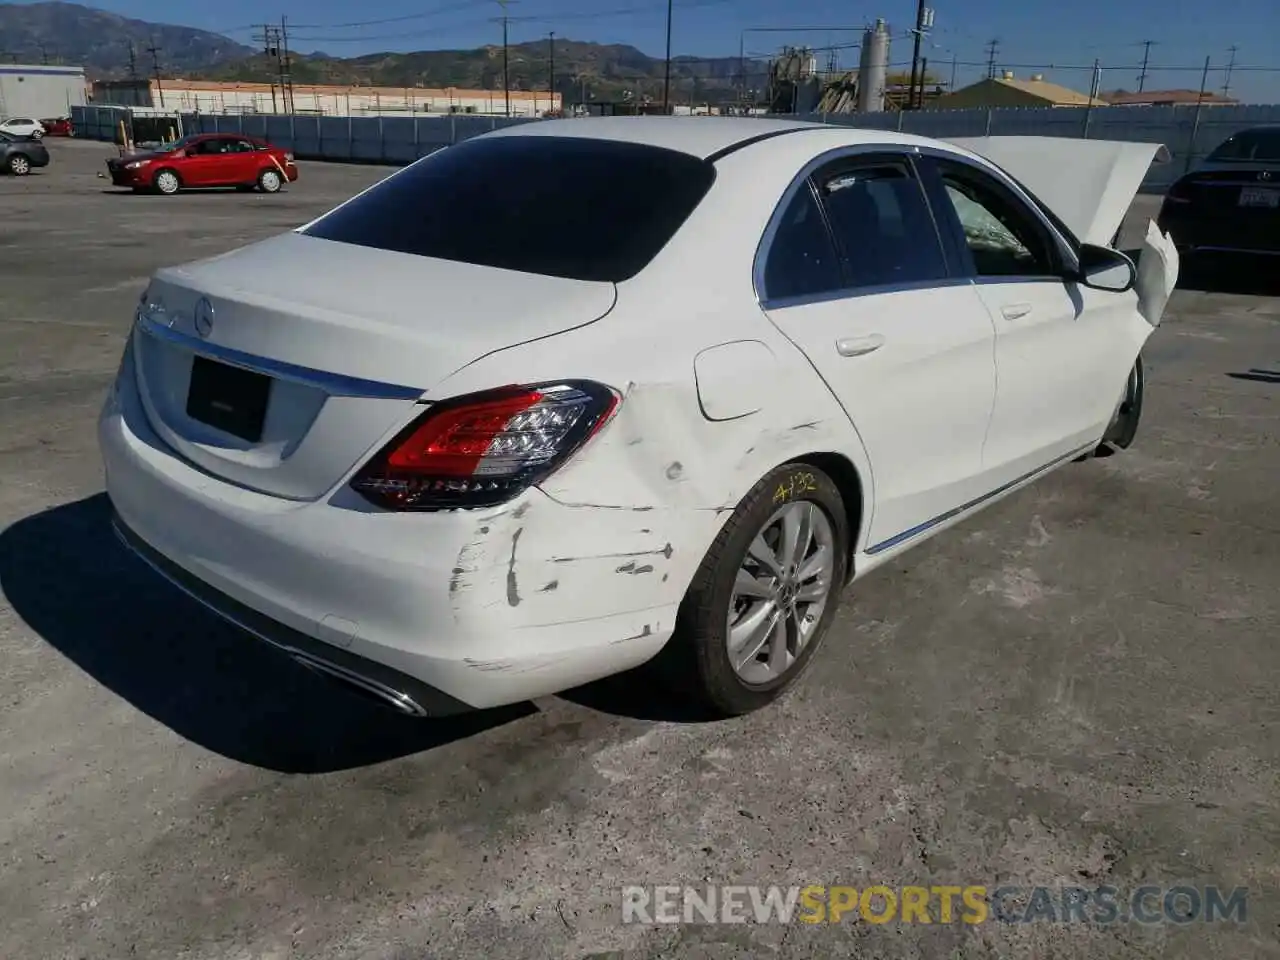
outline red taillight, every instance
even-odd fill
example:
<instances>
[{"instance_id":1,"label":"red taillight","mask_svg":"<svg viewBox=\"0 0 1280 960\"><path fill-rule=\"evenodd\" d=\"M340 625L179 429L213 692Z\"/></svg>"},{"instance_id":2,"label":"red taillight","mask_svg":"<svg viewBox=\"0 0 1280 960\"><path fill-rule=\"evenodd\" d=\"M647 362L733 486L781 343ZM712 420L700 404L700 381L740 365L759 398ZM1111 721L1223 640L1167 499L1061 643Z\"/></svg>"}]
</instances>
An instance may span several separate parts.
<instances>
[{"instance_id":1,"label":"red taillight","mask_svg":"<svg viewBox=\"0 0 1280 960\"><path fill-rule=\"evenodd\" d=\"M351 486L372 502L389 509L412 510L489 506L504 502L554 471L612 416L620 399L613 391L597 383L575 382L506 388L436 404L385 447L353 480Z\"/></svg>"}]
</instances>

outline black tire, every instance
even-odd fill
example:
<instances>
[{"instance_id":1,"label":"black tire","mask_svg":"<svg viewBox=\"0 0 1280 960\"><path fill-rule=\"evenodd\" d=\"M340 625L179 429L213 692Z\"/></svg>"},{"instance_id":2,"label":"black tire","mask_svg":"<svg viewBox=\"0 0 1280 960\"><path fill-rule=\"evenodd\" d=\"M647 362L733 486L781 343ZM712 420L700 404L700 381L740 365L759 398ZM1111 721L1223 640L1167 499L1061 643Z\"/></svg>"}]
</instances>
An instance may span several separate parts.
<instances>
[{"instance_id":1,"label":"black tire","mask_svg":"<svg viewBox=\"0 0 1280 960\"><path fill-rule=\"evenodd\" d=\"M1124 395L1104 438L1104 442L1120 449L1128 449L1136 436L1141 418L1145 389L1145 374L1142 359L1139 354L1127 379Z\"/></svg>"},{"instance_id":2,"label":"black tire","mask_svg":"<svg viewBox=\"0 0 1280 960\"><path fill-rule=\"evenodd\" d=\"M23 154L19 153L13 153L7 160L6 167L11 174L17 176L25 176L29 174L31 170L31 163L29 158Z\"/></svg>"},{"instance_id":3,"label":"black tire","mask_svg":"<svg viewBox=\"0 0 1280 960\"><path fill-rule=\"evenodd\" d=\"M846 576L850 541L849 522L839 490L825 472L799 461L775 469L758 482L737 507L707 553L682 602L674 635L658 661L668 685L699 707L719 716L734 716L752 712L772 702L798 680L818 650L836 612ZM747 683L730 662L728 617L737 575L747 558L748 548L779 510L799 502L810 502L823 512L831 530L832 566L828 590L820 616L802 649L781 675L762 683Z\"/></svg>"},{"instance_id":4,"label":"black tire","mask_svg":"<svg viewBox=\"0 0 1280 960\"><path fill-rule=\"evenodd\" d=\"M284 178L278 171L268 167L260 172L257 181L257 185L258 189L265 193L277 193L283 188L284 182Z\"/></svg>"}]
</instances>

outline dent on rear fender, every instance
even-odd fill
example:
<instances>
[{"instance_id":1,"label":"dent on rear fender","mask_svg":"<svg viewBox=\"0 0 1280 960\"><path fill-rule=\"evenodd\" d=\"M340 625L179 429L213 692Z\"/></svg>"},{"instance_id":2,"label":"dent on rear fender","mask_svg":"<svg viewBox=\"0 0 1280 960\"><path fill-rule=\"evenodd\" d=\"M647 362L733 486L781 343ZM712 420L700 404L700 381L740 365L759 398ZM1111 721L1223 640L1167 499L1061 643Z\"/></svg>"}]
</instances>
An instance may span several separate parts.
<instances>
[{"instance_id":1,"label":"dent on rear fender","mask_svg":"<svg viewBox=\"0 0 1280 960\"><path fill-rule=\"evenodd\" d=\"M454 559L448 590L450 608L456 623L465 625L479 612L488 621L496 619L512 631L623 616L623 624L612 627L619 636L602 638L603 643L646 637L671 629L673 616L665 611L678 597L689 561L670 539L670 531L657 526L644 511L607 511L585 523L577 511L562 505L535 489L514 505L474 516L474 528Z\"/></svg>"},{"instance_id":2,"label":"dent on rear fender","mask_svg":"<svg viewBox=\"0 0 1280 960\"><path fill-rule=\"evenodd\" d=\"M730 421L711 421L701 413L696 395L686 384L628 385L615 418L582 453L541 485L543 491L563 506L644 513L670 511L683 517L702 512L722 514L733 509L757 481L773 467L812 452L847 451L858 443L850 422L811 369L806 377L759 384L762 400L760 411Z\"/></svg>"}]
</instances>

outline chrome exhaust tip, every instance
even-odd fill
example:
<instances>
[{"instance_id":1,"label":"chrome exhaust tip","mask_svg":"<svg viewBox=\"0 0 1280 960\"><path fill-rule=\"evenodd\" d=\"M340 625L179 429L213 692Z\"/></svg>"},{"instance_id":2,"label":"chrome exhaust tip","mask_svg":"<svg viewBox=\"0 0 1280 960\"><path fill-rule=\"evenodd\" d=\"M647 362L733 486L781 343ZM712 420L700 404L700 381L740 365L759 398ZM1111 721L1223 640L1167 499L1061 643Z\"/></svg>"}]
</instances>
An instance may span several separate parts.
<instances>
[{"instance_id":1,"label":"chrome exhaust tip","mask_svg":"<svg viewBox=\"0 0 1280 960\"><path fill-rule=\"evenodd\" d=\"M389 707L403 715L421 718L429 716L427 712L409 695L379 682L320 659L298 651L291 651L292 658L301 665L350 690L385 707Z\"/></svg>"}]
</instances>

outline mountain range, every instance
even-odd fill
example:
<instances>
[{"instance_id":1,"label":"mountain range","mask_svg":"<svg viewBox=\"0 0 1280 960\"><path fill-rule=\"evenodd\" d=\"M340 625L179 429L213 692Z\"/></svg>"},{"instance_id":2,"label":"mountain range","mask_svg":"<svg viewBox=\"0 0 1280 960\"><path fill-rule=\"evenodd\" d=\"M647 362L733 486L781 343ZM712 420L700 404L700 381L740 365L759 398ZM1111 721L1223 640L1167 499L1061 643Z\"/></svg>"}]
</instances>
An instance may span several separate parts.
<instances>
[{"instance_id":1,"label":"mountain range","mask_svg":"<svg viewBox=\"0 0 1280 960\"><path fill-rule=\"evenodd\" d=\"M178 25L150 23L67 2L0 4L0 61L83 65L91 78L151 77L158 63L162 77L267 81L279 74L276 58L217 33ZM406 53L377 53L343 59L323 53L291 54L292 82L497 89L503 88L502 46L488 46L471 50L430 50ZM570 103L584 97L605 100L662 96L665 62L628 45L611 45L557 38L554 47L555 87ZM767 64L753 59L741 64L736 57L712 58L674 57L671 65L672 99L685 102L717 101L735 97L740 83L748 89L762 89L767 83ZM546 89L550 76L552 50L547 41L509 45L509 83L513 90Z\"/></svg>"}]
</instances>

